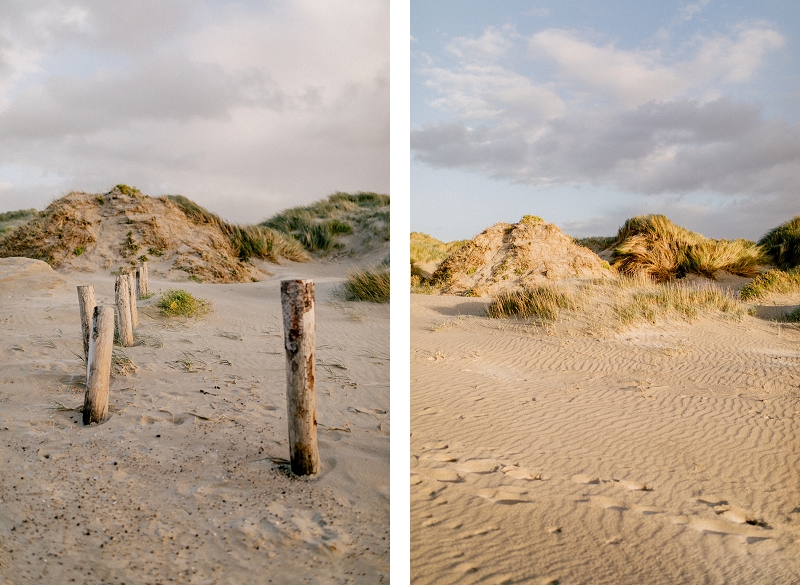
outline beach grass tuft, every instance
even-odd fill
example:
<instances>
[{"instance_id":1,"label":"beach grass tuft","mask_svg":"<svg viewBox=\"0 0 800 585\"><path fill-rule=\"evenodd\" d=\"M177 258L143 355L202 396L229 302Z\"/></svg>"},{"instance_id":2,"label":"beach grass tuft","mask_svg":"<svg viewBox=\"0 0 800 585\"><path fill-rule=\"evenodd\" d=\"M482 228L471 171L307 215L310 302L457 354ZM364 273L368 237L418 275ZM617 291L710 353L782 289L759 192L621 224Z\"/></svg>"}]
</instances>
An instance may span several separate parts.
<instances>
[{"instance_id":1,"label":"beach grass tuft","mask_svg":"<svg viewBox=\"0 0 800 585\"><path fill-rule=\"evenodd\" d=\"M786 271L778 269L772 269L764 273L757 276L740 290L740 298L746 301L758 299L763 297L771 293L781 293L785 294L789 293L800 292L800 266Z\"/></svg>"},{"instance_id":2,"label":"beach grass tuft","mask_svg":"<svg viewBox=\"0 0 800 585\"><path fill-rule=\"evenodd\" d=\"M612 258L614 267L622 274L644 273L657 282L665 282L693 273L713 279L718 272L724 271L741 276L752 277L758 274L757 267L765 262L761 247L747 240L719 240L711 239L676 225L663 215L645 215L628 219L619 230L613 246Z\"/></svg>"},{"instance_id":3,"label":"beach grass tuft","mask_svg":"<svg viewBox=\"0 0 800 585\"><path fill-rule=\"evenodd\" d=\"M178 289L169 289L161 294L157 304L162 315L169 316L199 317L211 312L211 303L207 300L196 297L184 290Z\"/></svg>"},{"instance_id":4,"label":"beach grass tuft","mask_svg":"<svg viewBox=\"0 0 800 585\"><path fill-rule=\"evenodd\" d=\"M800 216L795 216L793 219L769 231L759 242L764 251L779 268L787 269L800 266Z\"/></svg>"},{"instance_id":5,"label":"beach grass tuft","mask_svg":"<svg viewBox=\"0 0 800 585\"><path fill-rule=\"evenodd\" d=\"M511 317L532 318L544 321L552 321L557 318L561 309L577 309L580 305L578 297L569 290L550 285L529 286L502 292L495 296L487 309L487 316L494 318Z\"/></svg>"},{"instance_id":6,"label":"beach grass tuft","mask_svg":"<svg viewBox=\"0 0 800 585\"><path fill-rule=\"evenodd\" d=\"M385 265L381 265L377 267L354 270L348 273L348 277L342 286L342 295L345 300L358 301L366 301L378 303L390 302L390 274L389 267Z\"/></svg>"}]
</instances>

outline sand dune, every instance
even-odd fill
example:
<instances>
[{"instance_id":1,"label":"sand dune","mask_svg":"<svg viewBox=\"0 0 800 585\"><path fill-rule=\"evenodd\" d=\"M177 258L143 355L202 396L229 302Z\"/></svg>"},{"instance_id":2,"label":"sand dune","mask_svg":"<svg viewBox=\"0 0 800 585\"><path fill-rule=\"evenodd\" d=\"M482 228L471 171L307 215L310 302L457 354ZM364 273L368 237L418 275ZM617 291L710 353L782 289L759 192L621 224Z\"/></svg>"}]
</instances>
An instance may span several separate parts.
<instances>
[{"instance_id":1,"label":"sand dune","mask_svg":"<svg viewBox=\"0 0 800 585\"><path fill-rule=\"evenodd\" d=\"M523 583L695 584L796 583L800 570L800 446L797 421L800 410L800 329L750 316L739 322L710 318L696 323L634 329L597 338L561 325L544 329L481 317L488 299L412 295L411 416L411 571L414 584Z\"/></svg>"},{"instance_id":2,"label":"sand dune","mask_svg":"<svg viewBox=\"0 0 800 585\"><path fill-rule=\"evenodd\" d=\"M268 265L275 276L258 283L213 285L181 283L181 287L214 303L214 312L199 321L161 318L154 305L157 297L139 303L139 345L124 349L137 371L112 378L109 419L103 424L84 427L75 409L83 405L84 381L76 284L94 284L101 305L113 301L113 276L57 273L40 261L0 258L0 404L0 453L4 471L0 476L0 583L375 583L388 581L389 454L389 306L335 301L331 294L347 271L343 263ZM311 481L290 477L284 461L288 458L284 357L279 291L280 278L314 278L317 292L317 393L322 473ZM151 290L176 286L151 275Z\"/></svg>"}]
</instances>

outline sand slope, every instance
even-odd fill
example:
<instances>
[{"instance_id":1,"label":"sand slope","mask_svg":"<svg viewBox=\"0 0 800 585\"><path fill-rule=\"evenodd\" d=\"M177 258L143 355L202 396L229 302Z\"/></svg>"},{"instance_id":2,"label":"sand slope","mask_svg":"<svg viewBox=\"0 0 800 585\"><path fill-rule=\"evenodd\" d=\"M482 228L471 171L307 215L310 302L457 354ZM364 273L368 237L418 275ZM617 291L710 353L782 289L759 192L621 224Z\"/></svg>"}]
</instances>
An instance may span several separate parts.
<instances>
[{"instance_id":1,"label":"sand slope","mask_svg":"<svg viewBox=\"0 0 800 585\"><path fill-rule=\"evenodd\" d=\"M389 306L331 301L331 290L344 279L344 265L292 264L270 268L279 274L260 283L216 285L184 283L180 287L214 302L215 312L198 322L158 317L152 300L139 302L141 345L123 350L138 367L134 374L112 378L109 421L85 428L73 408L83 405L85 367L75 354L82 351L75 284L94 284L100 304L113 301L113 281L111 276L57 274L41 261L3 258L0 262L0 484L0 583L373 583L388 582L389 516ZM317 385L322 475L308 482L290 477L283 462L288 457L282 324L280 318L279 279L289 277L314 277L317 288ZM168 288L175 284L151 278L151 289Z\"/></svg>"},{"instance_id":2,"label":"sand slope","mask_svg":"<svg viewBox=\"0 0 800 585\"><path fill-rule=\"evenodd\" d=\"M412 295L411 478L412 583L419 584L477 583L708 584L796 583L800 570L800 448L797 419L800 414L800 329L749 317L740 323L718 320L640 330L600 339L555 328L548 333L479 317L487 300L443 296L431 297Z\"/></svg>"}]
</instances>

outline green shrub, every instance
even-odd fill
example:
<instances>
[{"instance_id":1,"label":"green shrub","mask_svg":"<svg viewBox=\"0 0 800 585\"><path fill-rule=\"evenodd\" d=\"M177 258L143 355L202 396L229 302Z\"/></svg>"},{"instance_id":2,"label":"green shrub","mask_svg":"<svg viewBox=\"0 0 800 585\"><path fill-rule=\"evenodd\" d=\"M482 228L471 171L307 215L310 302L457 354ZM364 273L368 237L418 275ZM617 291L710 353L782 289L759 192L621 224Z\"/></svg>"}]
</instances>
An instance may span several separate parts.
<instances>
[{"instance_id":1,"label":"green shrub","mask_svg":"<svg viewBox=\"0 0 800 585\"><path fill-rule=\"evenodd\" d=\"M342 288L343 297L347 300L358 301L367 301L379 303L390 302L390 271L388 266L381 265L375 268L369 268L356 270L349 272L347 280L343 283Z\"/></svg>"},{"instance_id":2,"label":"green shrub","mask_svg":"<svg viewBox=\"0 0 800 585\"><path fill-rule=\"evenodd\" d=\"M161 313L166 316L199 317L211 312L211 303L207 300L195 297L185 290L177 289L170 289L161 294L160 298L157 303Z\"/></svg>"},{"instance_id":3,"label":"green shrub","mask_svg":"<svg viewBox=\"0 0 800 585\"><path fill-rule=\"evenodd\" d=\"M759 242L764 251L778 267L785 269L792 268L800 266L800 216L795 216L793 219L775 228L767 233Z\"/></svg>"}]
</instances>

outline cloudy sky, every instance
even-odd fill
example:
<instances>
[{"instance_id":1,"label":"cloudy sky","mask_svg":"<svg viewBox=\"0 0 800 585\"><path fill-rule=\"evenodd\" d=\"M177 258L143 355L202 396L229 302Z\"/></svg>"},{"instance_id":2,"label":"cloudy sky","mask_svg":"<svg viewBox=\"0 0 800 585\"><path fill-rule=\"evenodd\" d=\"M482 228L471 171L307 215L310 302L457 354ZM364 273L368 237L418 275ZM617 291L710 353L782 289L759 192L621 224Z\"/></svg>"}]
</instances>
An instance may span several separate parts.
<instances>
[{"instance_id":1,"label":"cloudy sky","mask_svg":"<svg viewBox=\"0 0 800 585\"><path fill-rule=\"evenodd\" d=\"M497 221L515 222L524 214L540 215L574 236L612 235L628 216L662 212L679 224L712 237L758 239L771 228L800 213L800 4L783 0L657 0L550 0L487 2L466 0L412 1L411 48L412 228L446 240L469 238Z\"/></svg>"},{"instance_id":2,"label":"cloudy sky","mask_svg":"<svg viewBox=\"0 0 800 585\"><path fill-rule=\"evenodd\" d=\"M389 191L389 0L288 0L254 1L180 0L138 0L134 2L110 2L106 0L1 0L0 5L0 211L43 206L71 190L106 191L119 182L135 186L150 195L181 193L236 222L256 222L286 207L314 201L336 191Z\"/></svg>"}]
</instances>

